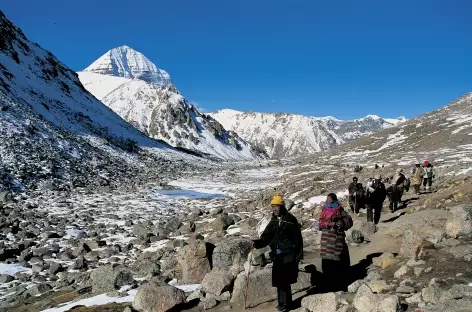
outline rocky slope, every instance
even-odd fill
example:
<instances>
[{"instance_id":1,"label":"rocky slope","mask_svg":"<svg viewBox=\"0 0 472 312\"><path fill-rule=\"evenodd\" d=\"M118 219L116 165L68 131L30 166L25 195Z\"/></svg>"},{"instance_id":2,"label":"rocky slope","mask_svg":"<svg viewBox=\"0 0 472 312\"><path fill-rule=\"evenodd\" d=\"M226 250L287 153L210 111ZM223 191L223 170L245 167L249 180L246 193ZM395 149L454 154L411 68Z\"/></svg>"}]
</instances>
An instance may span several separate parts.
<instances>
[{"instance_id":1,"label":"rocky slope","mask_svg":"<svg viewBox=\"0 0 472 312\"><path fill-rule=\"evenodd\" d=\"M265 156L243 140L234 132L225 130L223 126L212 118L199 112L194 106L190 105L171 82L168 74L155 66L142 54L128 47L119 47L111 50L88 67L83 72L79 72L79 77L85 88L119 115L152 138L164 140L173 146L185 148L225 159L252 159Z\"/></svg>"},{"instance_id":2,"label":"rocky slope","mask_svg":"<svg viewBox=\"0 0 472 312\"><path fill-rule=\"evenodd\" d=\"M19 188L30 187L36 188L39 181L48 181L56 185L67 184L73 185L114 184L140 174L156 175L175 167L167 161L176 160L175 168L181 166L180 161L191 158L176 150L164 142L151 139L137 130L100 102L84 89L76 74L57 60L53 55L27 39L20 29L15 26L0 12L0 177L0 181L9 181L9 187ZM151 169L145 173L146 166Z\"/></svg>"},{"instance_id":3,"label":"rocky slope","mask_svg":"<svg viewBox=\"0 0 472 312\"><path fill-rule=\"evenodd\" d=\"M229 109L225 109L209 114L222 124L225 128L236 132L243 138L267 152L270 157L277 158L302 155L325 150L334 146L357 139L361 137L392 126L405 121L403 117L396 119L384 119L374 115L369 115L362 119L342 121L331 117L310 117L296 114L241 112Z\"/></svg>"}]
</instances>

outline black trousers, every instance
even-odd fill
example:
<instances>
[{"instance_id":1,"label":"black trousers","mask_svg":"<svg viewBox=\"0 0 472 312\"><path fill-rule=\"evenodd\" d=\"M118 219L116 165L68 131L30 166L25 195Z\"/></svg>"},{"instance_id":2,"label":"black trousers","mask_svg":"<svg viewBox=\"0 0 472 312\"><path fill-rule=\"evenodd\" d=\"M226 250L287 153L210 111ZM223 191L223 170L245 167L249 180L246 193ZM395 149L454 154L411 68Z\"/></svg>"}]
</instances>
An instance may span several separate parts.
<instances>
[{"instance_id":1,"label":"black trousers","mask_svg":"<svg viewBox=\"0 0 472 312\"><path fill-rule=\"evenodd\" d=\"M351 281L349 272L350 266L350 258L349 253L346 249L346 252L341 255L341 260L339 261L327 259L322 259L323 282L320 286L320 289L324 292L329 292L346 291Z\"/></svg>"},{"instance_id":2,"label":"black trousers","mask_svg":"<svg viewBox=\"0 0 472 312\"><path fill-rule=\"evenodd\" d=\"M292 304L292 297L291 286L290 284L286 284L278 287L277 288L278 306L280 310L285 310L289 309L291 304Z\"/></svg>"},{"instance_id":3,"label":"black trousers","mask_svg":"<svg viewBox=\"0 0 472 312\"><path fill-rule=\"evenodd\" d=\"M378 223L380 219L382 207L382 204L376 204L372 205L372 204L367 206L367 221L374 222L374 224L378 224Z\"/></svg>"},{"instance_id":4,"label":"black trousers","mask_svg":"<svg viewBox=\"0 0 472 312\"><path fill-rule=\"evenodd\" d=\"M396 211L398 208L398 203L400 202L396 201L391 201L389 204L389 209L392 211Z\"/></svg>"},{"instance_id":5,"label":"black trousers","mask_svg":"<svg viewBox=\"0 0 472 312\"><path fill-rule=\"evenodd\" d=\"M432 178L424 178L423 181L423 186L425 187L427 186L431 187L432 185Z\"/></svg>"}]
</instances>

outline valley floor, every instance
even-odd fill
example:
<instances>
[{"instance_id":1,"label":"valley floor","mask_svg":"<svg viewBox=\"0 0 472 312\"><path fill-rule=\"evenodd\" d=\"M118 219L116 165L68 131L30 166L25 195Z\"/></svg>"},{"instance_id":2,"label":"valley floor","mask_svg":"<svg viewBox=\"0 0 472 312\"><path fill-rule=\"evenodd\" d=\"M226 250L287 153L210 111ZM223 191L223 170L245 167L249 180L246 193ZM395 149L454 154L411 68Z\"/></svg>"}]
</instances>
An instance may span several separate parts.
<instances>
[{"instance_id":1,"label":"valley floor","mask_svg":"<svg viewBox=\"0 0 472 312\"><path fill-rule=\"evenodd\" d=\"M113 190L76 190L69 192L45 191L34 196L19 198L3 207L4 218L21 226L3 230L0 273L3 281L0 285L0 306L6 311L107 311L120 312L132 304L139 282L149 278L150 264L145 255L160 253L160 271L168 277L174 273L164 272L175 257L194 233L201 233L207 241L217 244L229 237L255 237L259 227L269 212L267 201L275 191L282 191L296 203L292 211L304 227L305 251L304 265L315 265L318 271L321 267L318 252L320 235L309 227L316 216L317 203L329 192L333 191L343 196L352 175L352 167L337 166L330 161L319 162L302 164L291 161L271 161L260 165L248 164L229 165L210 171L190 172L165 184L156 185L143 189ZM449 213L446 209L461 202L470 203L470 196L454 196L459 192L466 193L461 188L467 180L463 174L457 177L453 171L444 174L436 181L435 192L417 196L407 193L404 198L404 206L395 213L384 213L376 232L366 236L366 242L361 244L350 243L351 266L360 280L366 276L373 257L386 253L398 254L402 245L404 232L420 225L429 230L436 222L444 225ZM431 265L441 278L462 280L472 282L472 274L468 272L465 257L472 254L472 247L459 240L454 246L464 246L465 251L458 250L455 257L439 248L430 252L424 267ZM90 292L96 285L89 280L89 271L109 263L116 267L132 268L135 282L98 294ZM244 310L239 303L229 303L222 301L219 306L207 308L214 312ZM174 279L171 283L189 294L200 287ZM265 302L249 310L256 311L274 311L274 302ZM368 178L374 170L373 164L368 164L358 176ZM365 214L360 217L353 216L356 229L365 226ZM315 292L316 288L296 294L299 311L301 298ZM439 273L442 259L450 259L447 271ZM439 235L438 244L444 241L446 236L431 229L429 236ZM378 168L386 174L398 165L386 163L385 168ZM203 310L202 305L187 307L192 311ZM383 274L394 274L384 269Z\"/></svg>"}]
</instances>

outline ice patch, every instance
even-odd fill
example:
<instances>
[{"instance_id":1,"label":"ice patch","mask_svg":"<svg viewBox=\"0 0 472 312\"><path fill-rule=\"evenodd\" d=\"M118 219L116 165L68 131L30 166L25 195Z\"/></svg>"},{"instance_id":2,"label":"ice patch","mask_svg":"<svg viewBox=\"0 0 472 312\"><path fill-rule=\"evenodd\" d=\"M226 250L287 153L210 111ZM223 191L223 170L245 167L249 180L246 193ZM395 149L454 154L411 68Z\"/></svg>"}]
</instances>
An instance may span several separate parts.
<instances>
[{"instance_id":1,"label":"ice patch","mask_svg":"<svg viewBox=\"0 0 472 312\"><path fill-rule=\"evenodd\" d=\"M180 199L184 198L191 199L198 199L217 198L221 198L225 197L225 194L217 192L202 192L191 190L155 190L154 193L156 199L164 201L168 201L174 199Z\"/></svg>"},{"instance_id":2,"label":"ice patch","mask_svg":"<svg viewBox=\"0 0 472 312\"><path fill-rule=\"evenodd\" d=\"M31 270L30 269L14 264L8 264L0 263L0 274L10 275L14 275L19 272L27 271Z\"/></svg>"}]
</instances>

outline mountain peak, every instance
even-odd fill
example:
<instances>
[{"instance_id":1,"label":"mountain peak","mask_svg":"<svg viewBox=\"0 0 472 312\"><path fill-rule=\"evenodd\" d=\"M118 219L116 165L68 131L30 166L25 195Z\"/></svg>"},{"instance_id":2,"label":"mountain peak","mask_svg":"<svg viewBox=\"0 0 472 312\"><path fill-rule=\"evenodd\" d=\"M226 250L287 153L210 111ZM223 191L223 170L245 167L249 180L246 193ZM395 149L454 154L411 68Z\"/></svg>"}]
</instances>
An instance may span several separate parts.
<instances>
[{"instance_id":1,"label":"mountain peak","mask_svg":"<svg viewBox=\"0 0 472 312\"><path fill-rule=\"evenodd\" d=\"M160 69L145 56L141 53L125 45L121 45L108 51L90 65L83 71L113 76L137 79L160 85L167 85L172 84L169 74L165 70Z\"/></svg>"}]
</instances>

